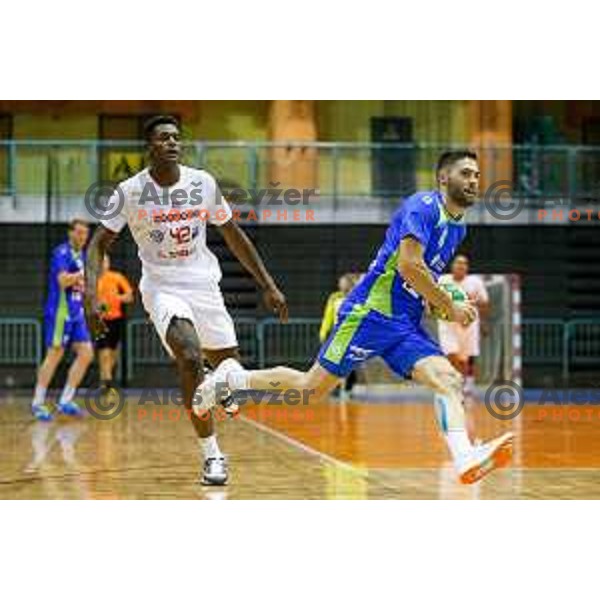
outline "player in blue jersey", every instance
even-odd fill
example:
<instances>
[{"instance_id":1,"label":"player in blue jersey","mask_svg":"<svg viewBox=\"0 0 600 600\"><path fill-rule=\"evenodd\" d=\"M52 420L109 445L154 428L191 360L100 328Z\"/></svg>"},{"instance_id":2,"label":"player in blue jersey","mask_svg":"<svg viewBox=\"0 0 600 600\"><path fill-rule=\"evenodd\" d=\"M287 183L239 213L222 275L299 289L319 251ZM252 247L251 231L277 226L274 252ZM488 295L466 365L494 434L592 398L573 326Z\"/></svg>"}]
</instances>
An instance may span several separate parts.
<instances>
[{"instance_id":1,"label":"player in blue jersey","mask_svg":"<svg viewBox=\"0 0 600 600\"><path fill-rule=\"evenodd\" d=\"M80 416L81 410L74 401L75 392L93 359L93 349L83 310L85 249L89 234L89 227L85 221L75 218L68 226L68 240L54 248L51 258L47 297L44 314L44 337L47 353L38 371L38 377L32 407L32 413L38 420L47 421L51 420L53 415L51 408L45 402L48 387L63 356L66 347L71 345L77 356L69 371L66 383L57 405L57 410L65 415Z\"/></svg>"},{"instance_id":2,"label":"player in blue jersey","mask_svg":"<svg viewBox=\"0 0 600 600\"><path fill-rule=\"evenodd\" d=\"M306 373L284 367L246 372L234 360L226 361L197 389L197 410L206 410L230 390L246 389L263 390L310 390L316 398L325 397L360 363L376 356L381 357L395 373L421 383L434 390L438 419L462 483L473 483L492 470L508 463L512 452L512 434L508 433L486 444L472 446L466 430L461 376L443 354L438 344L424 329L421 322L427 304L450 320L468 325L476 318L476 308L467 302L454 302L450 295L437 285L437 279L453 256L466 234L465 211L477 201L480 173L476 155L468 150L445 152L439 160L436 172L437 190L417 193L404 201L393 217L383 244L365 276L349 295L341 307L336 325L319 353L317 363Z\"/></svg>"}]
</instances>

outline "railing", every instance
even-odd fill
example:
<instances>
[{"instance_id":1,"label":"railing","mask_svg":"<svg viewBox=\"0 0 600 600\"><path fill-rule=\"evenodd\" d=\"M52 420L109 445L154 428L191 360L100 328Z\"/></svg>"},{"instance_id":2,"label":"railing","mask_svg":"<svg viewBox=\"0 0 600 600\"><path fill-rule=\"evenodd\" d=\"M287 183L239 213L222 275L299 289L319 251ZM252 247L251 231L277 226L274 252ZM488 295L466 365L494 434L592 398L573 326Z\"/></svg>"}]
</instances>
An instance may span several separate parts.
<instances>
[{"instance_id":1,"label":"railing","mask_svg":"<svg viewBox=\"0 0 600 600\"><path fill-rule=\"evenodd\" d=\"M168 360L168 356L153 326L146 319L132 319L127 322L126 335L126 350L127 380L131 380L134 376L136 367L163 364ZM254 319L238 318L235 322L240 352L245 364L258 367L260 350L258 341L260 337L257 328L259 324Z\"/></svg>"},{"instance_id":2,"label":"railing","mask_svg":"<svg viewBox=\"0 0 600 600\"><path fill-rule=\"evenodd\" d=\"M523 338L523 353L527 360L532 363L553 364L562 364L564 359L565 345L565 323L559 319L533 319L524 321L522 334Z\"/></svg>"},{"instance_id":3,"label":"railing","mask_svg":"<svg viewBox=\"0 0 600 600\"><path fill-rule=\"evenodd\" d=\"M556 319L531 319L523 321L523 356L525 367L539 365L561 368L564 382L568 381L576 366L600 365L600 319L575 319L568 321ZM257 320L239 317L236 321L236 329L241 352L245 364L258 367L283 363L305 368L316 354L319 345L318 336L320 321L316 319L291 319L288 324L282 325L274 319ZM42 330L40 322L34 319L12 319L0 319L0 366L37 366L42 357ZM140 366L149 366L161 364L167 360L167 356L153 327L144 319L131 319L127 327L126 344L127 379L131 380Z\"/></svg>"},{"instance_id":4,"label":"railing","mask_svg":"<svg viewBox=\"0 0 600 600\"><path fill-rule=\"evenodd\" d=\"M415 143L411 144L327 142L300 143L242 142L185 142L184 161L192 165L206 167L228 186L252 189L279 187L314 187L317 197L336 201L354 198L397 198L434 185L433 169L440 154L448 145ZM0 142L0 195L12 197L14 204L37 197L50 198L58 203L81 198L92 183L99 180L121 181L145 166L144 145L138 141L74 141L52 140L36 141L10 140ZM527 199L534 206L539 199L585 200L600 198L600 147L560 145L547 146L514 145L478 148L486 185L499 180L514 181L513 196ZM57 209L48 219L59 218L61 210Z\"/></svg>"},{"instance_id":5,"label":"railing","mask_svg":"<svg viewBox=\"0 0 600 600\"><path fill-rule=\"evenodd\" d=\"M570 331L567 323L559 319L532 319L523 321L522 331L523 347L523 360L532 365L542 365L562 368L562 381L567 382L569 377L569 339Z\"/></svg>"},{"instance_id":6,"label":"railing","mask_svg":"<svg viewBox=\"0 0 600 600\"><path fill-rule=\"evenodd\" d=\"M36 365L41 362L42 354L42 331L40 322L34 319L26 318L22 319L12 318L4 318L0 320L0 364L5 365Z\"/></svg>"},{"instance_id":7,"label":"railing","mask_svg":"<svg viewBox=\"0 0 600 600\"><path fill-rule=\"evenodd\" d=\"M246 318L236 318L235 323L240 351L244 364L256 367L282 363L303 366L312 359L318 346L318 332L320 323L319 319L290 319L284 328L276 319L257 320ZM167 355L153 326L143 319L132 319L128 322L126 343L127 351L127 377L129 381L134 377L136 367L163 364L167 359Z\"/></svg>"},{"instance_id":8,"label":"railing","mask_svg":"<svg viewBox=\"0 0 600 600\"><path fill-rule=\"evenodd\" d=\"M259 362L260 366L279 364L286 364L298 367L306 367L313 360L319 348L319 339L320 319L291 319L284 327L277 319L265 319L257 324L257 339L259 343Z\"/></svg>"},{"instance_id":9,"label":"railing","mask_svg":"<svg viewBox=\"0 0 600 600\"><path fill-rule=\"evenodd\" d=\"M563 365L564 373L564 377L568 378L571 364L589 365L594 364L600 365L598 358L600 357L600 321L595 321L584 319L577 319L569 321L566 325L566 332L564 338L565 348L564 352L565 362Z\"/></svg>"}]
</instances>

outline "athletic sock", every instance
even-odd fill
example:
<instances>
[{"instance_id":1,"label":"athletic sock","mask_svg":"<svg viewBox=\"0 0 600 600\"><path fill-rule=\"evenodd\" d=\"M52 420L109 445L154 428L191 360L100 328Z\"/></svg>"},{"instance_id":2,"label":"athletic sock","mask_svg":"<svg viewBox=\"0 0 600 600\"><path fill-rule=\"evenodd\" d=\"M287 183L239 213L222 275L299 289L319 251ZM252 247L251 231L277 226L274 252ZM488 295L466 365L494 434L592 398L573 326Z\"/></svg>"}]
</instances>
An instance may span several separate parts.
<instances>
[{"instance_id":1,"label":"athletic sock","mask_svg":"<svg viewBox=\"0 0 600 600\"><path fill-rule=\"evenodd\" d=\"M448 431L447 413L447 409L446 405L447 401L446 397L439 394L434 394L434 409L437 423L441 431L446 436Z\"/></svg>"},{"instance_id":2,"label":"athletic sock","mask_svg":"<svg viewBox=\"0 0 600 600\"><path fill-rule=\"evenodd\" d=\"M35 389L34 398L32 404L34 406L40 406L44 404L46 398L47 388L37 385Z\"/></svg>"},{"instance_id":3,"label":"athletic sock","mask_svg":"<svg viewBox=\"0 0 600 600\"><path fill-rule=\"evenodd\" d=\"M227 375L227 384L232 391L240 390L244 390L249 388L249 376L250 372L245 370L231 370Z\"/></svg>"},{"instance_id":4,"label":"athletic sock","mask_svg":"<svg viewBox=\"0 0 600 600\"><path fill-rule=\"evenodd\" d=\"M59 399L59 404L64 404L72 401L74 397L76 392L76 388L74 388L66 384L63 390Z\"/></svg>"},{"instance_id":5,"label":"athletic sock","mask_svg":"<svg viewBox=\"0 0 600 600\"><path fill-rule=\"evenodd\" d=\"M434 397L434 405L438 424L445 438L454 462L456 462L461 459L472 451L472 446L465 428L449 427L448 423L447 398L437 393Z\"/></svg>"},{"instance_id":6,"label":"athletic sock","mask_svg":"<svg viewBox=\"0 0 600 600\"><path fill-rule=\"evenodd\" d=\"M454 461L456 463L472 452L472 445L465 429L449 429L446 435L446 440Z\"/></svg>"},{"instance_id":7,"label":"athletic sock","mask_svg":"<svg viewBox=\"0 0 600 600\"><path fill-rule=\"evenodd\" d=\"M216 435L214 434L205 438L199 438L199 444L203 454L204 460L211 458L218 458L223 456L218 445Z\"/></svg>"}]
</instances>

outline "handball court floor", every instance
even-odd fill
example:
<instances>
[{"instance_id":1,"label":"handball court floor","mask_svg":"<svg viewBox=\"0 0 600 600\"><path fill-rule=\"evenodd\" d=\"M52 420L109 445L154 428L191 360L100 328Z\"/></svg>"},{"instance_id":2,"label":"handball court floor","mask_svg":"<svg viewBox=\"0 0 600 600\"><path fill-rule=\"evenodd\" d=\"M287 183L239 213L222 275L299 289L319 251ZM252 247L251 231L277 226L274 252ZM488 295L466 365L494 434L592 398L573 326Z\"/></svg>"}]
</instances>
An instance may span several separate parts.
<instances>
[{"instance_id":1,"label":"handball court floor","mask_svg":"<svg viewBox=\"0 0 600 600\"><path fill-rule=\"evenodd\" d=\"M556 408L543 413L538 406L526 405L519 418L509 424L517 435L512 468L493 473L474 487L457 484L445 447L435 427L431 403L416 400L391 403L329 400L319 405L291 407L245 406L242 417L218 423L221 449L230 457L230 483L226 488L202 487L197 483L200 466L196 439L185 413L167 406L139 405L136 393L130 394L120 415L111 420L99 420L90 416L79 419L59 417L51 423L34 422L29 413L29 396L4 393L0 399L0 499L457 499L557 499L600 498L600 411L582 413L584 407L565 407L561 415ZM475 407L479 433L486 439L507 429L508 422L491 419L481 404Z\"/></svg>"}]
</instances>

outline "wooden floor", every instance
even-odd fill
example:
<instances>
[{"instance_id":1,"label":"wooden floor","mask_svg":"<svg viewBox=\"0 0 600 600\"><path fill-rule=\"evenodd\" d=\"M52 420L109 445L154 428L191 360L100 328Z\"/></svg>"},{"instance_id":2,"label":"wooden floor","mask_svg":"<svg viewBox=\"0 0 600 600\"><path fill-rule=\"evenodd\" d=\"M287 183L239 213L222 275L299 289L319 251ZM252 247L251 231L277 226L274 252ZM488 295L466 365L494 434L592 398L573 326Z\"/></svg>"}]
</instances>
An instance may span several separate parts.
<instances>
[{"instance_id":1,"label":"wooden floor","mask_svg":"<svg viewBox=\"0 0 600 600\"><path fill-rule=\"evenodd\" d=\"M29 414L29 398L4 394L0 401L0 498L25 499L51 498L93 499L172 498L205 499L305 499L340 498L387 499L600 498L600 413L584 413L576 407L544 414L538 407L527 405L513 428L518 435L513 468L493 474L476 486L459 486L447 459L447 451L435 429L430 405L419 401L396 404L338 403L332 401L315 407L246 407L243 418L219 423L220 445L229 456L232 482L225 488L203 488L196 483L199 470L197 445L192 428L183 413L147 409L143 416L135 399L129 399L119 417L104 422L90 417L78 420L61 417L51 424L33 422ZM477 415L478 427L485 439L506 429L506 424L493 420L480 408Z\"/></svg>"}]
</instances>

